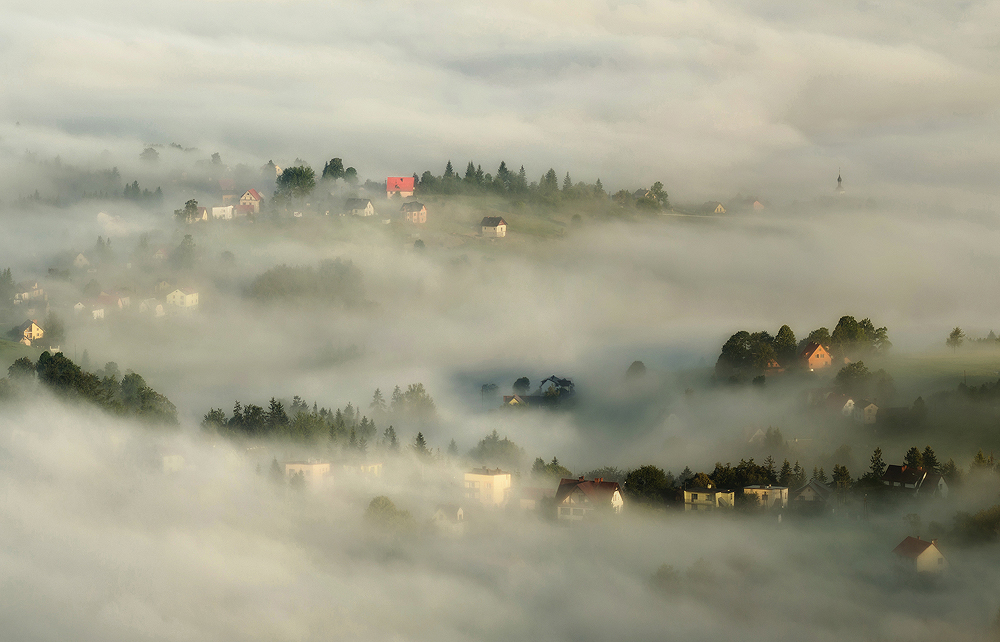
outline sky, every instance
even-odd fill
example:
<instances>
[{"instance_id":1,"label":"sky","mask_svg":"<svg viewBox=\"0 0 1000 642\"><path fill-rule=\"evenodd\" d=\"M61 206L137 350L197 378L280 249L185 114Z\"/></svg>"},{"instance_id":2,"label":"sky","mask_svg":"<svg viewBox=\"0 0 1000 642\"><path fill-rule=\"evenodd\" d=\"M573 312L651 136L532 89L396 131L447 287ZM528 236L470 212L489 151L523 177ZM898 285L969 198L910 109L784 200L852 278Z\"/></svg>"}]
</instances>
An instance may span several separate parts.
<instances>
[{"instance_id":1,"label":"sky","mask_svg":"<svg viewBox=\"0 0 1000 642\"><path fill-rule=\"evenodd\" d=\"M219 151L228 162L289 162L299 156L316 166L337 155L370 177L441 171L449 158L461 169L471 159L492 173L502 159L538 178L549 168L617 188L663 182L673 200L697 202L745 193L776 199L809 198L832 191L839 169L850 192L864 198L961 202L970 207L990 208L997 193L989 168L996 164L998 78L996 30L999 3L861 2L805 6L796 2L497 2L486 8L464 2L154 1L146 3L48 1L8 8L0 32L0 51L9 75L0 90L0 145L5 151L91 156L105 149L133 158L148 142Z\"/></svg>"}]
</instances>

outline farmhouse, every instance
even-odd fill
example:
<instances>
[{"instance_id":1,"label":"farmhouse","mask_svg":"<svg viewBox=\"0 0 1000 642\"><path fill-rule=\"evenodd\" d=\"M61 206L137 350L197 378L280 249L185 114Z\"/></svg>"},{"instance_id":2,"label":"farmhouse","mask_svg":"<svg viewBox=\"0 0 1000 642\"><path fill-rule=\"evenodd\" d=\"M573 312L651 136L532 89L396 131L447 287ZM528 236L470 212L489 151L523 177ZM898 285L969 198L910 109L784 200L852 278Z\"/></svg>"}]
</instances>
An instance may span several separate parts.
<instances>
[{"instance_id":1,"label":"farmhouse","mask_svg":"<svg viewBox=\"0 0 1000 642\"><path fill-rule=\"evenodd\" d=\"M414 196L415 180L412 176L410 177L388 177L386 181L386 192L387 198L391 198L395 196L399 196L404 198Z\"/></svg>"},{"instance_id":2,"label":"farmhouse","mask_svg":"<svg viewBox=\"0 0 1000 642\"><path fill-rule=\"evenodd\" d=\"M368 217L374 215L375 211L370 199L347 199L344 208L345 213L354 216Z\"/></svg>"},{"instance_id":3,"label":"farmhouse","mask_svg":"<svg viewBox=\"0 0 1000 642\"><path fill-rule=\"evenodd\" d=\"M422 224L427 222L427 211L425 206L418 202L411 202L409 203L404 203L401 208L401 217L407 222L417 224Z\"/></svg>"},{"instance_id":4,"label":"farmhouse","mask_svg":"<svg viewBox=\"0 0 1000 642\"><path fill-rule=\"evenodd\" d=\"M604 481L601 477L588 482L583 476L578 479L562 479L556 492L555 498L558 519L578 521L590 518L595 512L600 513L616 514L621 513L624 502L618 482Z\"/></svg>"},{"instance_id":5,"label":"farmhouse","mask_svg":"<svg viewBox=\"0 0 1000 642\"><path fill-rule=\"evenodd\" d=\"M248 190L241 196L239 204L244 212L256 214L260 212L260 208L263 202L263 198L258 191L252 188Z\"/></svg>"},{"instance_id":6,"label":"farmhouse","mask_svg":"<svg viewBox=\"0 0 1000 642\"><path fill-rule=\"evenodd\" d=\"M43 338L44 334L43 329L39 326L35 320L29 320L16 327L14 334L17 340L21 343L27 346L31 346L33 341Z\"/></svg>"},{"instance_id":7,"label":"farmhouse","mask_svg":"<svg viewBox=\"0 0 1000 642\"><path fill-rule=\"evenodd\" d=\"M501 238L506 236L507 222L501 217L484 217L481 222L481 233L483 237Z\"/></svg>"},{"instance_id":8,"label":"farmhouse","mask_svg":"<svg viewBox=\"0 0 1000 642\"><path fill-rule=\"evenodd\" d=\"M919 573L941 573L947 568L947 562L937 546L937 540L935 539L929 541L908 536L892 552L905 564Z\"/></svg>"},{"instance_id":9,"label":"farmhouse","mask_svg":"<svg viewBox=\"0 0 1000 642\"><path fill-rule=\"evenodd\" d=\"M808 344L800 354L800 358L810 370L816 370L830 366L833 362L832 357L827 349L821 345L813 342Z\"/></svg>"}]
</instances>

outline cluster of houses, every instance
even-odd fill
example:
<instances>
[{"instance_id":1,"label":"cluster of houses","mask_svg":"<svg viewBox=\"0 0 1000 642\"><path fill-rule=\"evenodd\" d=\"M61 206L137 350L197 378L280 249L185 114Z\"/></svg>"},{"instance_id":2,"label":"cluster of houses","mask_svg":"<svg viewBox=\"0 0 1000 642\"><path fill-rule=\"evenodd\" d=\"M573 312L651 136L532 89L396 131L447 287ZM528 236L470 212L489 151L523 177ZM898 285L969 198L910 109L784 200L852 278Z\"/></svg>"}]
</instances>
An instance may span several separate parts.
<instances>
[{"instance_id":1,"label":"cluster of houses","mask_svg":"<svg viewBox=\"0 0 1000 642\"><path fill-rule=\"evenodd\" d=\"M190 313L196 311L199 305L199 291L189 287L173 288L166 281L161 281L153 288L157 296L140 299L135 309L141 315L157 318L172 314ZM131 296L126 293L102 291L98 296L77 301L73 306L74 312L79 316L87 317L93 320L100 320L112 315L133 310Z\"/></svg>"},{"instance_id":2,"label":"cluster of houses","mask_svg":"<svg viewBox=\"0 0 1000 642\"><path fill-rule=\"evenodd\" d=\"M209 207L198 206L196 213L190 214L184 219L186 223L191 224L211 220L231 220L259 214L264 201L263 197L256 189L250 188L238 197L236 193L222 194L222 205Z\"/></svg>"}]
</instances>

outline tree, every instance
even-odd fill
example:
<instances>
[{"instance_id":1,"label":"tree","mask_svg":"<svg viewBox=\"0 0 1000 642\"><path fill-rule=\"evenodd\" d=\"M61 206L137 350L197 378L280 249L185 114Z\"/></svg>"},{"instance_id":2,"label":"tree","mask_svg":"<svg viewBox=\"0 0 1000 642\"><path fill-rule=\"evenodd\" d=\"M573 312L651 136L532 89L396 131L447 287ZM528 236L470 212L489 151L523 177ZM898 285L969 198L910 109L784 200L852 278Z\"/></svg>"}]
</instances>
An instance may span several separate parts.
<instances>
[{"instance_id":1,"label":"tree","mask_svg":"<svg viewBox=\"0 0 1000 642\"><path fill-rule=\"evenodd\" d=\"M904 465L913 468L923 468L923 459L920 451L915 447L911 447L904 456Z\"/></svg>"},{"instance_id":2,"label":"tree","mask_svg":"<svg viewBox=\"0 0 1000 642\"><path fill-rule=\"evenodd\" d=\"M285 169L277 179L275 195L276 198L280 196L292 199L301 199L306 197L312 192L315 187L315 176L312 168L303 166L293 166Z\"/></svg>"},{"instance_id":3,"label":"tree","mask_svg":"<svg viewBox=\"0 0 1000 642\"><path fill-rule=\"evenodd\" d=\"M194 199L190 199L184 203L186 204L183 209L174 210L175 217L181 222L185 222L190 223L197 219L198 211L198 201Z\"/></svg>"},{"instance_id":4,"label":"tree","mask_svg":"<svg viewBox=\"0 0 1000 642\"><path fill-rule=\"evenodd\" d=\"M159 154L156 149L150 147L146 147L140 155L141 160L150 162L154 162L159 160Z\"/></svg>"},{"instance_id":5,"label":"tree","mask_svg":"<svg viewBox=\"0 0 1000 642\"><path fill-rule=\"evenodd\" d=\"M453 458L459 456L459 451L458 446L455 440L451 438L447 451L448 456Z\"/></svg>"},{"instance_id":6,"label":"tree","mask_svg":"<svg viewBox=\"0 0 1000 642\"><path fill-rule=\"evenodd\" d=\"M662 469L653 465L646 465L630 471L626 476L624 490L629 497L637 502L653 506L663 505L668 500L673 489L673 482Z\"/></svg>"},{"instance_id":7,"label":"tree","mask_svg":"<svg viewBox=\"0 0 1000 642\"><path fill-rule=\"evenodd\" d=\"M50 311L46 316L45 320L44 331L44 340L50 346L60 346L65 340L65 327L60 317L54 312Z\"/></svg>"},{"instance_id":8,"label":"tree","mask_svg":"<svg viewBox=\"0 0 1000 642\"><path fill-rule=\"evenodd\" d=\"M792 468L790 462L786 459L784 459L782 466L778 475L778 484L781 486L789 487L792 479Z\"/></svg>"},{"instance_id":9,"label":"tree","mask_svg":"<svg viewBox=\"0 0 1000 642\"><path fill-rule=\"evenodd\" d=\"M387 496L377 496L371 500L364 514L364 520L370 526L388 534L400 534L411 529L413 525L412 517L408 511L398 509Z\"/></svg>"},{"instance_id":10,"label":"tree","mask_svg":"<svg viewBox=\"0 0 1000 642\"><path fill-rule=\"evenodd\" d=\"M391 425L385 429L383 436L383 441L387 450L391 452L399 452L399 446L394 428Z\"/></svg>"},{"instance_id":11,"label":"tree","mask_svg":"<svg viewBox=\"0 0 1000 642\"><path fill-rule=\"evenodd\" d=\"M811 332L810 333L799 347L801 349L810 343L815 343L828 349L831 344L831 338L829 330L825 327L821 327Z\"/></svg>"},{"instance_id":12,"label":"tree","mask_svg":"<svg viewBox=\"0 0 1000 642\"><path fill-rule=\"evenodd\" d=\"M345 174L345 170L342 159L338 158L333 158L325 164L321 177L323 179L328 179L335 182L338 179L344 178Z\"/></svg>"},{"instance_id":13,"label":"tree","mask_svg":"<svg viewBox=\"0 0 1000 642\"><path fill-rule=\"evenodd\" d=\"M430 456L431 452L427 446L425 438L420 431L414 439L414 443L412 447L414 453L420 457L424 457L425 458Z\"/></svg>"},{"instance_id":14,"label":"tree","mask_svg":"<svg viewBox=\"0 0 1000 642\"><path fill-rule=\"evenodd\" d=\"M492 432L479 441L475 448L469 450L469 457L480 464L498 466L514 470L519 469L525 455L525 450L505 436L502 440L495 429Z\"/></svg>"},{"instance_id":15,"label":"tree","mask_svg":"<svg viewBox=\"0 0 1000 642\"><path fill-rule=\"evenodd\" d=\"M921 455L922 467L928 471L934 473L940 472L941 466L934 452L928 444Z\"/></svg>"},{"instance_id":16,"label":"tree","mask_svg":"<svg viewBox=\"0 0 1000 642\"><path fill-rule=\"evenodd\" d=\"M277 484L284 484L285 480L285 475L281 466L274 456L270 468L270 475L271 481Z\"/></svg>"},{"instance_id":17,"label":"tree","mask_svg":"<svg viewBox=\"0 0 1000 642\"><path fill-rule=\"evenodd\" d=\"M358 177L357 170L353 167L346 167L344 175L344 179L346 183L352 186L356 186L358 182Z\"/></svg>"},{"instance_id":18,"label":"tree","mask_svg":"<svg viewBox=\"0 0 1000 642\"><path fill-rule=\"evenodd\" d=\"M876 447L870 460L870 467L869 472L865 475L870 479L880 481L887 467L882 457L882 451L880 447Z\"/></svg>"},{"instance_id":19,"label":"tree","mask_svg":"<svg viewBox=\"0 0 1000 642\"><path fill-rule=\"evenodd\" d=\"M652 186L650 190L650 196L656 203L660 207L669 207L668 194L664 191L662 182L657 181Z\"/></svg>"},{"instance_id":20,"label":"tree","mask_svg":"<svg viewBox=\"0 0 1000 642\"><path fill-rule=\"evenodd\" d=\"M788 325L782 325L774 339L773 346L778 363L786 368L792 366L796 361L798 352L797 348L797 344L794 333Z\"/></svg>"},{"instance_id":21,"label":"tree","mask_svg":"<svg viewBox=\"0 0 1000 642\"><path fill-rule=\"evenodd\" d=\"M953 349L954 353L962 344L966 335L960 327L955 327L951 332L946 342L947 346Z\"/></svg>"},{"instance_id":22,"label":"tree","mask_svg":"<svg viewBox=\"0 0 1000 642\"><path fill-rule=\"evenodd\" d=\"M645 376L646 372L646 368L642 361L634 361L627 370L625 376L627 380L639 379Z\"/></svg>"},{"instance_id":23,"label":"tree","mask_svg":"<svg viewBox=\"0 0 1000 642\"><path fill-rule=\"evenodd\" d=\"M857 394L863 394L866 389L872 374L862 361L858 361L849 364L843 367L836 376L835 381L848 395Z\"/></svg>"},{"instance_id":24,"label":"tree","mask_svg":"<svg viewBox=\"0 0 1000 642\"><path fill-rule=\"evenodd\" d=\"M183 237L181 242L171 257L176 267L184 269L190 269L194 267L195 251L195 243L192 235L188 234Z\"/></svg>"},{"instance_id":25,"label":"tree","mask_svg":"<svg viewBox=\"0 0 1000 642\"><path fill-rule=\"evenodd\" d=\"M846 466L835 464L833 470L832 478L838 489L842 490L846 490L849 488L851 481L851 476Z\"/></svg>"},{"instance_id":26,"label":"tree","mask_svg":"<svg viewBox=\"0 0 1000 642\"><path fill-rule=\"evenodd\" d=\"M535 460L532 469L532 477L546 477L554 480L572 477L572 471L561 465L555 456L548 465L540 457Z\"/></svg>"},{"instance_id":27,"label":"tree","mask_svg":"<svg viewBox=\"0 0 1000 642\"><path fill-rule=\"evenodd\" d=\"M530 388L530 380L526 377L519 377L514 383L512 387L513 393L516 395L525 395L529 392Z\"/></svg>"}]
</instances>

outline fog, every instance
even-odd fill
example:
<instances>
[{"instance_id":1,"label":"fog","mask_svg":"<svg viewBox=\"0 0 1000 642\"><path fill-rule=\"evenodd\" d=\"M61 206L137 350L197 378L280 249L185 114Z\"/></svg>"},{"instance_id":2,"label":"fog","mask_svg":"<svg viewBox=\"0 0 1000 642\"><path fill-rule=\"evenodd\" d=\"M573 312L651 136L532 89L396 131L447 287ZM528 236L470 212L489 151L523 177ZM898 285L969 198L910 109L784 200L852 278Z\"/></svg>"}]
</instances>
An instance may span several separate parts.
<instances>
[{"instance_id":1,"label":"fog","mask_svg":"<svg viewBox=\"0 0 1000 642\"><path fill-rule=\"evenodd\" d=\"M381 176L435 169L448 158L463 163L471 157L492 170L503 159L525 165L534 176L550 167L621 188L663 180L673 196L698 201L742 191L783 198L806 196L840 167L858 195L930 198L939 193L982 206L996 200L992 176L998 83L993 47L996 4L876 3L804 8L796 3L581 2L570 8L554 3L504 2L486 11L454 1L419 7L407 2L325 3L320 2L72 3L55 1L9 9L3 26L4 56L12 75L2 88L0 142L6 149L81 157L105 150L131 158L144 143L175 143L221 153L233 162L302 158L318 163L333 154L358 160L362 174Z\"/></svg>"},{"instance_id":2,"label":"fog","mask_svg":"<svg viewBox=\"0 0 1000 642\"><path fill-rule=\"evenodd\" d=\"M0 87L0 259L14 282L44 287L43 300L0 303L2 329L53 315L66 326L58 350L90 372L112 361L176 405L176 425L159 426L10 375L0 388L0 618L11 640L588 639L979 640L1000 627L1000 548L963 541L962 517L1000 504L998 477L972 470L947 499L881 502L862 486L825 515L735 511L689 512L673 496L648 508L629 493L621 516L569 526L542 511L479 508L463 495L463 475L474 465L502 463L470 453L492 430L524 449L512 468L515 490L559 484L532 472L532 460L556 458L575 477L606 467L712 473L716 463L788 459L808 470L845 465L858 483L878 447L889 465L926 445L967 472L977 451L998 452L995 403L967 401L968 389L1000 378L1000 351L979 339L999 329L1000 221L997 217L997 3L811 6L796 3L505 2L485 8L453 2L55 2L9 8L0 27L0 56L9 77ZM733 334L791 327L798 341L848 315L887 327L892 349L863 359L895 384L878 402L897 422L859 426L806 400L818 390L841 392L836 371L771 373L753 383L716 374L721 347ZM349 405L377 422L366 451L330 436L256 438L213 428L207 413L278 400L290 411L295 397L332 413ZM441 175L450 160L461 179L468 161L493 174L502 160L535 183L549 167L579 183L547 200L534 191L416 191L429 210L427 225L404 225L384 191L385 176ZM259 278L277 266L317 269L333 260L345 279L329 297L267 289ZM931 582L901 571L891 552L904 536L940 537L949 572ZM266 208L255 218L186 223L174 213L192 199L209 208L252 187L264 194ZM501 408L520 376L541 396L549 374L572 379L576 394L551 408ZM310 196L280 205L269 163L315 168L317 184ZM317 489L273 479L270 466L306 458L332 462L334 472ZM420 416L370 407L376 388L385 397L422 383L434 407ZM197 310L155 317L138 306L180 287L198 290ZM368 503L382 495L411 516L404 529L366 521ZM97 320L74 308L110 291L131 297L131 305ZM468 519L460 537L449 537L431 522L438 505L462 504ZM357 169L359 185L319 179L332 156ZM44 348L3 341L0 368L24 356L37 363ZM658 180L670 197L649 210L629 194ZM372 198L376 217L342 216L346 197ZM505 239L482 238L478 221L502 215L510 227ZM344 471L359 460L385 465L380 477L356 477ZM947 350L945 340L957 325L968 335L965 346ZM754 434L780 428L782 444L763 445ZM381 441L391 423L402 447L396 454ZM918 397L931 408L927 423L913 421ZM181 455L180 469L165 473L163 455ZM417 454L418 432L432 452ZM646 375L625 376L636 360ZM717 201L730 212L707 214Z\"/></svg>"}]
</instances>

